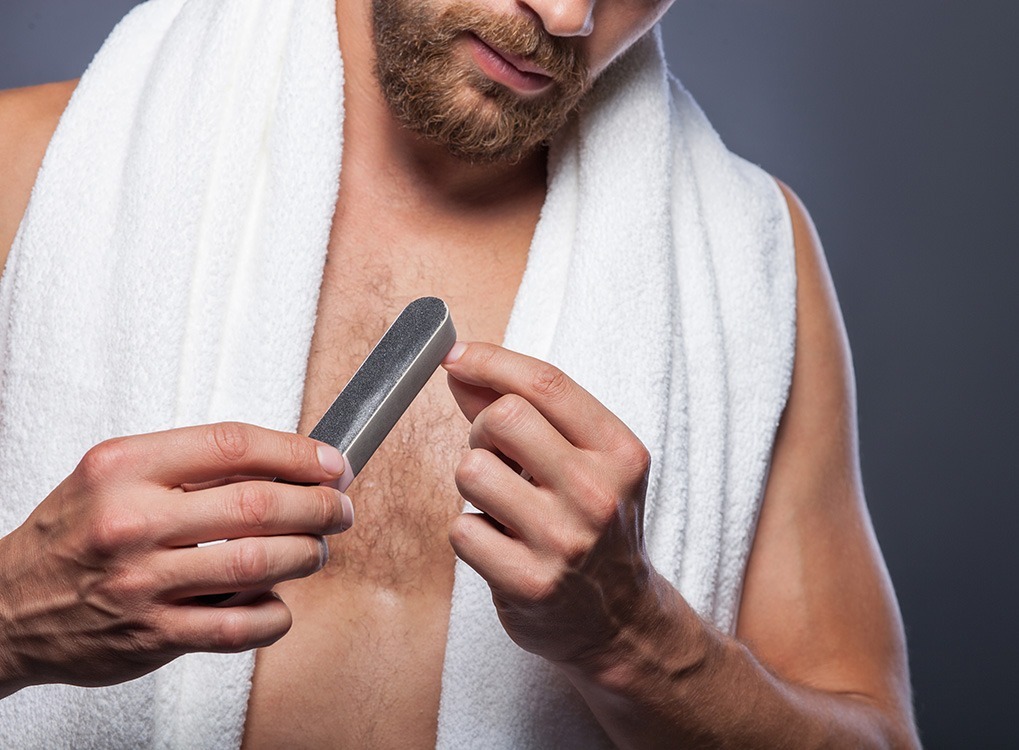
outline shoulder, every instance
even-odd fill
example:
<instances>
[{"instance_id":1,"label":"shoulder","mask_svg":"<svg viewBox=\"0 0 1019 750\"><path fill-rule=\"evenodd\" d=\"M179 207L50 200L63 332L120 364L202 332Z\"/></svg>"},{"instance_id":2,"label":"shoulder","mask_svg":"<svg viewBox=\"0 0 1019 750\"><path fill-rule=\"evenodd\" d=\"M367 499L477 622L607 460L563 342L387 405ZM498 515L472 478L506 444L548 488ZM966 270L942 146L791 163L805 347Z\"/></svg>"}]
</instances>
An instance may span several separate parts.
<instances>
[{"instance_id":1,"label":"shoulder","mask_svg":"<svg viewBox=\"0 0 1019 750\"><path fill-rule=\"evenodd\" d=\"M24 213L40 166L51 138L76 86L77 80L3 91L0 91L0 272L3 267Z\"/></svg>"},{"instance_id":2,"label":"shoulder","mask_svg":"<svg viewBox=\"0 0 1019 750\"><path fill-rule=\"evenodd\" d=\"M789 186L777 181L787 203L795 255L796 289L796 339L791 388L776 445L777 458L794 457L799 463L812 456L814 469L827 461L841 463L853 474L858 472L855 381L849 342L835 288L818 233L804 204ZM825 461L819 461L818 451L828 451Z\"/></svg>"},{"instance_id":3,"label":"shoulder","mask_svg":"<svg viewBox=\"0 0 1019 750\"><path fill-rule=\"evenodd\" d=\"M792 189L780 181L776 181L786 201L795 249L797 324L796 362L794 372L794 396L797 384L811 396L816 396L815 387L839 393L844 407L855 408L853 390L851 360L848 341L834 286L818 233L804 204Z\"/></svg>"},{"instance_id":4,"label":"shoulder","mask_svg":"<svg viewBox=\"0 0 1019 750\"><path fill-rule=\"evenodd\" d=\"M773 177L783 196L789 215L797 257L797 265L802 261L816 261L823 260L823 254L818 234L811 218L805 206L797 194L786 184L780 180Z\"/></svg>"}]
</instances>

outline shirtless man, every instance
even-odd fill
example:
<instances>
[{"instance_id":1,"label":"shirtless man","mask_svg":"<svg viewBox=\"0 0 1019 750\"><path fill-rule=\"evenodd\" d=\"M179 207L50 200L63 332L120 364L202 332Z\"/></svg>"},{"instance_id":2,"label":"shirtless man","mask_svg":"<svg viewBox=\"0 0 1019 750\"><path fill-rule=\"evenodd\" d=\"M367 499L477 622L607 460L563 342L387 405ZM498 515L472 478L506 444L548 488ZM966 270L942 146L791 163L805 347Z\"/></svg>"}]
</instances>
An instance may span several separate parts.
<instances>
[{"instance_id":1,"label":"shirtless man","mask_svg":"<svg viewBox=\"0 0 1019 750\"><path fill-rule=\"evenodd\" d=\"M733 639L705 624L651 567L633 530L648 470L647 451L603 406L549 366L485 343L458 347L445 365L450 379L434 378L357 481L355 526L350 501L328 488L223 480L244 475L324 483L342 472L340 455L305 438L243 425L216 425L108 441L96 447L22 526L0 541L0 697L39 683L112 684L144 674L186 652L259 649L244 738L245 746L423 747L434 744L455 554L475 568L491 585L510 636L522 647L553 661L570 679L613 740L621 746L684 745L915 747L903 627L863 500L858 467L852 368L837 303L816 234L802 205L785 187L796 243L798 329L792 390L779 432ZM546 189L545 151L525 134L513 133L496 158L478 159L440 133L415 134L382 93L373 65L372 2L336 0L345 70L344 176L321 293L311 353L299 432L305 435L389 321L422 287L448 300L463 339L501 341ZM470 0L470 5L539 26L586 61L585 87L664 14L672 0ZM71 82L2 93L0 103L0 246L6 255L23 214L45 149L76 83ZM547 614L575 593L571 582L604 574L586 565L592 544L614 558L613 577L593 584L617 593L613 624L598 619L572 624L566 642L545 626ZM500 452L543 467L557 534L543 537L537 505L516 506L497 457ZM460 38L461 52L521 99L541 95L541 78L508 71ZM183 604L194 594L268 585L278 593L249 606L220 609ZM462 496L507 525L530 531L512 539L478 516L461 514ZM227 544L192 549L195 540L231 538ZM449 4L447 0L425 0L425 16ZM383 224L369 207L382 203L390 207ZM412 3L378 1L398 15ZM415 236L415 257L402 253L406 236ZM347 276L372 280L363 286L343 283Z\"/></svg>"}]
</instances>

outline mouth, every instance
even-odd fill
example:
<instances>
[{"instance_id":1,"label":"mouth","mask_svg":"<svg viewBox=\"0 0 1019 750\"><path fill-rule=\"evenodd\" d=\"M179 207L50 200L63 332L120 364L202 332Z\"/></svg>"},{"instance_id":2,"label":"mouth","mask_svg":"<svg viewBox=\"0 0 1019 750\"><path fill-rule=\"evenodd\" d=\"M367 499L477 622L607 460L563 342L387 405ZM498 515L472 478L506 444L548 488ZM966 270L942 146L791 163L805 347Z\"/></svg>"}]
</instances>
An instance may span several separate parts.
<instances>
[{"instance_id":1,"label":"mouth","mask_svg":"<svg viewBox=\"0 0 1019 750\"><path fill-rule=\"evenodd\" d=\"M467 33L467 43L475 62L485 75L494 81L503 85L521 95L533 95L541 93L550 88L555 82L548 71L525 58L491 46L472 33Z\"/></svg>"}]
</instances>

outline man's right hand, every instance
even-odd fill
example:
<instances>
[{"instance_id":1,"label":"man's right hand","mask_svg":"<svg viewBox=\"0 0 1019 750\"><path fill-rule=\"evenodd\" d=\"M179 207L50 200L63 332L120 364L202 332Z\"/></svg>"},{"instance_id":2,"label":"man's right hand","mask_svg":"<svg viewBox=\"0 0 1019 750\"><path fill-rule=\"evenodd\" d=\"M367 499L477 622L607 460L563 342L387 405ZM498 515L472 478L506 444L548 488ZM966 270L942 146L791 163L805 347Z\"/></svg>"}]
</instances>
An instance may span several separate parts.
<instances>
[{"instance_id":1,"label":"man's right hand","mask_svg":"<svg viewBox=\"0 0 1019 750\"><path fill-rule=\"evenodd\" d=\"M312 574L324 566L329 550L322 536L348 529L354 519L349 498L321 483L336 480L344 471L344 460L335 448L301 436L240 424L226 423L109 440L89 450L75 470L33 512L26 522L0 541L0 698L32 684L65 683L86 686L115 684L141 676L188 652L236 652L272 644L287 632L292 623L289 608L271 592L244 606L216 608L195 601L202 595L270 589L275 583ZM301 486L269 481L273 476L315 486ZM227 539L221 544L196 545Z\"/></svg>"}]
</instances>

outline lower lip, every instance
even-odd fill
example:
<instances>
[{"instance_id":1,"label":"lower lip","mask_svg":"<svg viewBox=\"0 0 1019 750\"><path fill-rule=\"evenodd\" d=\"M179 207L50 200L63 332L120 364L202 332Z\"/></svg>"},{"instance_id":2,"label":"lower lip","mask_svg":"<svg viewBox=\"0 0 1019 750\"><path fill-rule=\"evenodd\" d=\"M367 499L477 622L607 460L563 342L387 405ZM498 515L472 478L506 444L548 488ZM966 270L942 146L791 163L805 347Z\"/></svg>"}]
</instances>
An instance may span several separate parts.
<instances>
[{"instance_id":1,"label":"lower lip","mask_svg":"<svg viewBox=\"0 0 1019 750\"><path fill-rule=\"evenodd\" d=\"M537 94L549 88L553 83L553 79L548 76L521 71L474 35L468 35L468 41L472 55L476 63L487 77L521 94Z\"/></svg>"}]
</instances>

